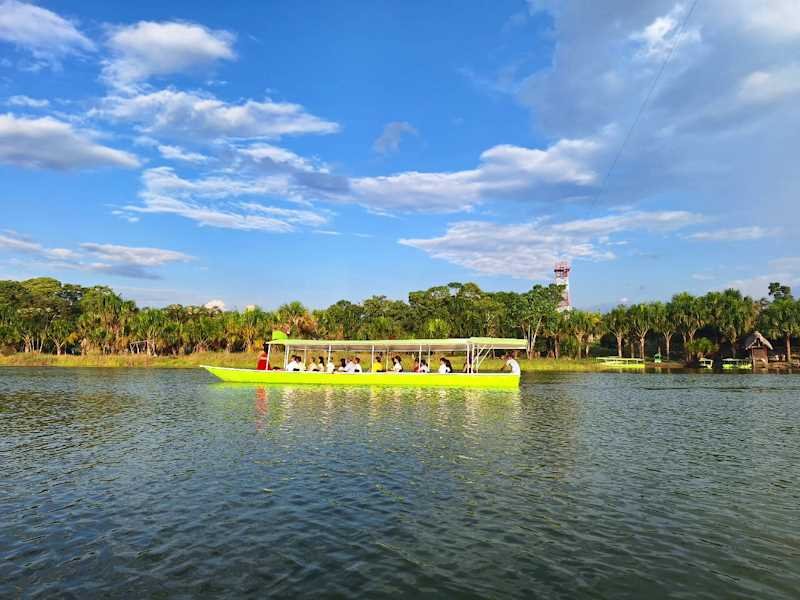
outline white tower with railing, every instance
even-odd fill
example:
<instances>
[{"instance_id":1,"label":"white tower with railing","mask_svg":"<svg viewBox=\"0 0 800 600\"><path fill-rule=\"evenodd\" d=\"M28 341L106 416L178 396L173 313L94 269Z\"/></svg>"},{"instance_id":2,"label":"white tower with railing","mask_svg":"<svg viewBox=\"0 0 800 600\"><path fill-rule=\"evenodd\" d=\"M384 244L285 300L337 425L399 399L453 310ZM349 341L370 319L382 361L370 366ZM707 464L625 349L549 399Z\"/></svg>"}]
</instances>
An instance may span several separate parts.
<instances>
[{"instance_id":1,"label":"white tower with railing","mask_svg":"<svg viewBox=\"0 0 800 600\"><path fill-rule=\"evenodd\" d=\"M557 262L554 269L555 279L555 284L564 286L562 299L557 309L560 312L572 310L569 283L569 276L571 268L568 262Z\"/></svg>"}]
</instances>

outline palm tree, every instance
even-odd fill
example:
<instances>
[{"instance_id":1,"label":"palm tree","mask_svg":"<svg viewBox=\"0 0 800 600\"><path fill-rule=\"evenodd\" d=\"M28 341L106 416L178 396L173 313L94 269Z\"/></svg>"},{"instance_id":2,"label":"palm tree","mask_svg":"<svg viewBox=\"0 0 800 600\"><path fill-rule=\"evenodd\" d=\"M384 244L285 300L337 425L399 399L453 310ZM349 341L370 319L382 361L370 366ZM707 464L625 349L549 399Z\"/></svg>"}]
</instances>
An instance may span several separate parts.
<instances>
[{"instance_id":1,"label":"palm tree","mask_svg":"<svg viewBox=\"0 0 800 600\"><path fill-rule=\"evenodd\" d=\"M666 357L669 361L671 346L671 341L676 332L676 324L674 318L674 314L671 305L665 305L659 301L652 304L653 318L653 328L664 337Z\"/></svg>"},{"instance_id":2,"label":"palm tree","mask_svg":"<svg viewBox=\"0 0 800 600\"><path fill-rule=\"evenodd\" d=\"M628 311L624 305L620 305L604 315L603 320L606 330L613 334L616 340L618 353L620 359L623 355L623 344L625 336L629 330Z\"/></svg>"},{"instance_id":3,"label":"palm tree","mask_svg":"<svg viewBox=\"0 0 800 600\"><path fill-rule=\"evenodd\" d=\"M669 305L675 325L682 337L687 361L690 359L689 352L686 348L686 345L691 342L699 329L704 325L708 318L708 314L700 300L688 293L685 292L674 295Z\"/></svg>"},{"instance_id":4,"label":"palm tree","mask_svg":"<svg viewBox=\"0 0 800 600\"><path fill-rule=\"evenodd\" d=\"M753 328L758 316L758 305L749 297L743 296L740 291L733 289L728 289L721 293L712 293L713 297L712 304L712 311L716 325L719 331L731 345L732 356L736 358L737 342L742 335Z\"/></svg>"},{"instance_id":5,"label":"palm tree","mask_svg":"<svg viewBox=\"0 0 800 600\"><path fill-rule=\"evenodd\" d=\"M645 355L645 347L646 337L653 326L653 311L651 305L642 303L634 305L628 310L628 316L632 334L638 339L640 352L640 358L644 359Z\"/></svg>"},{"instance_id":6,"label":"palm tree","mask_svg":"<svg viewBox=\"0 0 800 600\"><path fill-rule=\"evenodd\" d=\"M791 362L792 352L791 340L792 336L800 335L800 301L794 301L789 297L774 300L763 312L761 316L761 325L768 335L773 338L780 337L784 338L787 360Z\"/></svg>"}]
</instances>

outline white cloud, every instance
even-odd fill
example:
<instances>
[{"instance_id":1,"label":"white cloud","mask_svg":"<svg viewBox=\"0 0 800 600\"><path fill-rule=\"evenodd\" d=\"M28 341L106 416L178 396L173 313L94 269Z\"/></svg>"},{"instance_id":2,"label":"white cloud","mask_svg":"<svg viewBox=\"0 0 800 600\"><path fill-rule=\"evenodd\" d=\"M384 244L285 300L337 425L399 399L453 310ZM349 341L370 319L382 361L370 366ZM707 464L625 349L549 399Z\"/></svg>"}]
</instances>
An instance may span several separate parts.
<instances>
[{"instance_id":1,"label":"white cloud","mask_svg":"<svg viewBox=\"0 0 800 600\"><path fill-rule=\"evenodd\" d=\"M800 37L800 7L796 0L718 0L720 18L733 21L751 34L765 36L776 41L787 41Z\"/></svg>"},{"instance_id":2,"label":"white cloud","mask_svg":"<svg viewBox=\"0 0 800 600\"><path fill-rule=\"evenodd\" d=\"M135 155L99 144L92 140L88 132L76 130L69 124L50 117L36 118L17 117L11 114L0 115L0 162L25 167L63 170L104 166L117 166L131 168L139 166L139 160Z\"/></svg>"},{"instance_id":3,"label":"white cloud","mask_svg":"<svg viewBox=\"0 0 800 600\"><path fill-rule=\"evenodd\" d=\"M0 42L10 43L29 52L38 60L56 66L65 55L94 51L95 47L91 40L79 31L74 24L53 12L33 4L11 0L0 1Z\"/></svg>"},{"instance_id":4,"label":"white cloud","mask_svg":"<svg viewBox=\"0 0 800 600\"><path fill-rule=\"evenodd\" d=\"M73 258L78 255L68 249L60 248L46 248L41 244L21 235L13 231L7 230L5 231L0 231L0 250L4 250L17 253L40 256L46 258L58 260Z\"/></svg>"},{"instance_id":5,"label":"white cloud","mask_svg":"<svg viewBox=\"0 0 800 600\"><path fill-rule=\"evenodd\" d=\"M338 132L339 125L308 113L301 105L284 102L275 102L269 99L262 101L247 100L237 104L226 103L210 94L191 93L169 89L154 92L135 95L122 95L105 97L99 109L93 110L92 114L109 118L137 123L145 133L160 133L187 137L194 140L224 137L243 138L263 137L268 138L279 138L286 135L315 134L328 134Z\"/></svg>"},{"instance_id":6,"label":"white cloud","mask_svg":"<svg viewBox=\"0 0 800 600\"><path fill-rule=\"evenodd\" d=\"M480 154L480 163L475 169L452 172L405 172L387 176L354 178L350 182L353 194L357 202L377 212L406 210L436 212L455 212L472 210L477 204L490 199L509 196L528 197L535 188L545 185L563 185L587 186L597 182L596 162L607 145L607 138L613 134L610 130L595 138L575 139L562 139L544 150L508 145L495 146Z\"/></svg>"},{"instance_id":7,"label":"white cloud","mask_svg":"<svg viewBox=\"0 0 800 600\"><path fill-rule=\"evenodd\" d=\"M244 196L286 195L290 193L288 176L281 174L256 178L236 177L225 175L213 175L193 180L182 178L171 167L158 167L144 170L142 177L144 187L144 194L166 195L186 198L190 197L219 199Z\"/></svg>"},{"instance_id":8,"label":"white cloud","mask_svg":"<svg viewBox=\"0 0 800 600\"><path fill-rule=\"evenodd\" d=\"M271 206L253 201L241 201L242 197L278 196L284 199L294 197L288 175L278 175L254 178L235 178L227 176L211 176L194 180L185 179L179 176L169 167L159 167L146 170L142 176L144 189L139 193L143 205L124 206L125 211L134 213L173 214L192 220L203 226L242 230L284 233L295 231L298 226L316 227L328 223L330 212L325 210L310 211L305 209Z\"/></svg>"},{"instance_id":9,"label":"white cloud","mask_svg":"<svg viewBox=\"0 0 800 600\"><path fill-rule=\"evenodd\" d=\"M682 4L676 4L668 14L658 17L640 31L631 34L631 39L637 42L640 46L636 56L640 59L649 61L664 62L679 44L684 48L692 44L697 44L702 40L699 28L689 27L682 31L680 29L687 16L687 7Z\"/></svg>"},{"instance_id":10,"label":"white cloud","mask_svg":"<svg viewBox=\"0 0 800 600\"><path fill-rule=\"evenodd\" d=\"M760 226L747 226L741 227L698 232L685 236L688 239L700 241L746 241L759 240L775 234L775 232Z\"/></svg>"},{"instance_id":11,"label":"white cloud","mask_svg":"<svg viewBox=\"0 0 800 600\"><path fill-rule=\"evenodd\" d=\"M698 214L681 211L646 212L633 211L624 214L554 223L542 219L527 223L504 225L481 221L465 221L451 224L443 236L429 239L400 239L401 244L421 249L431 256L486 275L502 275L530 279L545 279L551 276L553 264L560 260L610 260L615 258L611 235L630 231L668 232L699 222L703 219Z\"/></svg>"},{"instance_id":12,"label":"white cloud","mask_svg":"<svg viewBox=\"0 0 800 600\"><path fill-rule=\"evenodd\" d=\"M286 149L269 144L262 143L258 143L245 147L241 147L236 149L239 154L260 165L277 166L285 166L295 170L304 171L311 171L316 170L315 166L308 160Z\"/></svg>"},{"instance_id":13,"label":"white cloud","mask_svg":"<svg viewBox=\"0 0 800 600\"><path fill-rule=\"evenodd\" d=\"M107 81L123 86L158 76L181 73L207 67L221 60L233 60L235 56L232 46L236 37L225 31L214 31L197 24L176 22L159 22L141 21L133 25L120 27L112 31L107 41L113 57L106 62L103 72Z\"/></svg>"},{"instance_id":14,"label":"white cloud","mask_svg":"<svg viewBox=\"0 0 800 600\"><path fill-rule=\"evenodd\" d=\"M754 71L742 79L739 90L739 99L746 103L759 104L767 104L800 94L800 66L793 64L767 70Z\"/></svg>"},{"instance_id":15,"label":"white cloud","mask_svg":"<svg viewBox=\"0 0 800 600\"><path fill-rule=\"evenodd\" d=\"M31 256L39 263L51 268L80 270L141 279L158 279L159 275L151 270L171 263L191 261L193 257L177 251L145 247L134 247L112 244L82 243L77 251L61 248L48 248L41 244L11 231L0 232L0 251Z\"/></svg>"},{"instance_id":16,"label":"white cloud","mask_svg":"<svg viewBox=\"0 0 800 600\"><path fill-rule=\"evenodd\" d=\"M194 259L193 257L181 252L148 247L134 247L112 244L82 243L81 248L87 252L97 256L103 260L146 267L152 267L174 262L186 262Z\"/></svg>"},{"instance_id":17,"label":"white cloud","mask_svg":"<svg viewBox=\"0 0 800 600\"><path fill-rule=\"evenodd\" d=\"M32 108L46 108L51 103L46 99L39 99L33 98L23 95L16 95L8 98L7 105L14 106Z\"/></svg>"},{"instance_id":18,"label":"white cloud","mask_svg":"<svg viewBox=\"0 0 800 600\"><path fill-rule=\"evenodd\" d=\"M382 154L386 154L398 151L403 137L410 135L418 135L417 129L407 122L391 122L386 124L381 134L375 141L373 145L374 151Z\"/></svg>"},{"instance_id":19,"label":"white cloud","mask_svg":"<svg viewBox=\"0 0 800 600\"><path fill-rule=\"evenodd\" d=\"M164 145L158 145L158 151L165 159L191 163L203 163L209 161L208 157L202 154L194 152L190 152L178 146Z\"/></svg>"}]
</instances>

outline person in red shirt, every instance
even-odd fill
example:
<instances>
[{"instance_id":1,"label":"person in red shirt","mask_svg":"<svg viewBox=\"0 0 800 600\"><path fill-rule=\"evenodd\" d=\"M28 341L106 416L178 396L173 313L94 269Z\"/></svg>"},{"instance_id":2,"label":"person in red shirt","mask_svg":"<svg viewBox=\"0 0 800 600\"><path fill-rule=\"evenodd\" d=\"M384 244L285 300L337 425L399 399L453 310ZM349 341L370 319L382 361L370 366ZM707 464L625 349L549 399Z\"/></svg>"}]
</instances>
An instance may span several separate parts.
<instances>
[{"instance_id":1,"label":"person in red shirt","mask_svg":"<svg viewBox=\"0 0 800 600\"><path fill-rule=\"evenodd\" d=\"M267 347L265 343L264 347L258 356L258 360L256 370L269 370L268 359Z\"/></svg>"}]
</instances>

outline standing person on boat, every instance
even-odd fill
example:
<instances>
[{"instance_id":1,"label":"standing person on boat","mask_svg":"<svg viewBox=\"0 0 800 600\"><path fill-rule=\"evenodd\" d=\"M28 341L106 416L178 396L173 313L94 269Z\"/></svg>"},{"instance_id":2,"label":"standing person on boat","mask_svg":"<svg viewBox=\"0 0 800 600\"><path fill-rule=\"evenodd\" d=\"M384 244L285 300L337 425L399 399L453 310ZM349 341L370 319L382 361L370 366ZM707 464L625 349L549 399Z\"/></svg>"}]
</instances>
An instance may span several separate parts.
<instances>
[{"instance_id":1,"label":"standing person on boat","mask_svg":"<svg viewBox=\"0 0 800 600\"><path fill-rule=\"evenodd\" d=\"M267 344L265 343L261 352L259 353L258 358L256 370L269 370L268 359Z\"/></svg>"},{"instance_id":2,"label":"standing person on boat","mask_svg":"<svg viewBox=\"0 0 800 600\"><path fill-rule=\"evenodd\" d=\"M507 354L505 358L506 358L505 365L502 370L504 370L508 366L512 374L519 375L521 374L521 369L519 364L517 360L511 354Z\"/></svg>"},{"instance_id":3,"label":"standing person on boat","mask_svg":"<svg viewBox=\"0 0 800 600\"><path fill-rule=\"evenodd\" d=\"M452 365L450 361L444 357L440 357L440 365L438 371L441 374L447 374L452 373Z\"/></svg>"},{"instance_id":4,"label":"standing person on boat","mask_svg":"<svg viewBox=\"0 0 800 600\"><path fill-rule=\"evenodd\" d=\"M383 354L378 354L375 359L371 367L371 372L384 372L383 363Z\"/></svg>"},{"instance_id":5,"label":"standing person on boat","mask_svg":"<svg viewBox=\"0 0 800 600\"><path fill-rule=\"evenodd\" d=\"M393 365L392 370L397 373L402 372L403 370L402 360L401 360L400 356L395 356L393 359Z\"/></svg>"}]
</instances>

